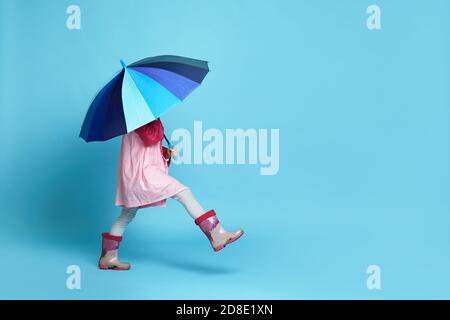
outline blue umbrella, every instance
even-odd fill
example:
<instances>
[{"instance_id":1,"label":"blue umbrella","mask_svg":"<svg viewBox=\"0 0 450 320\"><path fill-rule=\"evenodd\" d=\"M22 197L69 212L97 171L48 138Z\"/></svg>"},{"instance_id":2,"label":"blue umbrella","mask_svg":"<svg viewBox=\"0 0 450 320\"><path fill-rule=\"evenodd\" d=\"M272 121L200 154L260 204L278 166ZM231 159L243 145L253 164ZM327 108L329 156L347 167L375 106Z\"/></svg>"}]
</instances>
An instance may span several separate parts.
<instances>
[{"instance_id":1,"label":"blue umbrella","mask_svg":"<svg viewBox=\"0 0 450 320\"><path fill-rule=\"evenodd\" d=\"M181 102L196 88L200 85L209 71L208 62L184 57L167 55L147 58L136 62L128 66L121 60L123 69L97 94L90 106L85 117L79 136L87 142L94 141L105 141L132 131L156 119L173 106Z\"/></svg>"}]
</instances>

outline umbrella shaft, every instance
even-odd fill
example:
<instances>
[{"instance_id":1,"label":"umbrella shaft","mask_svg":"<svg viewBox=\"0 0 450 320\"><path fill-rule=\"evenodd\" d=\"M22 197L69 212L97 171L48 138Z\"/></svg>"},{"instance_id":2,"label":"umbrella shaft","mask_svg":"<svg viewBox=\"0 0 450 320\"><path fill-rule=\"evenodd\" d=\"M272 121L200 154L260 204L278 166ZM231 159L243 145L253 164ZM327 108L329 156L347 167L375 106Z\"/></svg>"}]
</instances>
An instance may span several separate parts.
<instances>
[{"instance_id":1,"label":"umbrella shaft","mask_svg":"<svg viewBox=\"0 0 450 320\"><path fill-rule=\"evenodd\" d=\"M171 147L172 149L172 146L170 142L164 133L164 138L166 141L170 149Z\"/></svg>"}]
</instances>

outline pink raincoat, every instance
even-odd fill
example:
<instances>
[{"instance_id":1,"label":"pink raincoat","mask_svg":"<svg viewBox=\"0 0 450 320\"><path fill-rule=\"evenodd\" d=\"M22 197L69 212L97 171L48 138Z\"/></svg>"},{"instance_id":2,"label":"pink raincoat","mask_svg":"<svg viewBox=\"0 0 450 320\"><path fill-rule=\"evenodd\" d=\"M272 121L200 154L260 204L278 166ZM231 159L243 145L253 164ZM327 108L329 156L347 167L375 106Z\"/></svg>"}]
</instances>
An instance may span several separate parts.
<instances>
[{"instance_id":1,"label":"pink raincoat","mask_svg":"<svg viewBox=\"0 0 450 320\"><path fill-rule=\"evenodd\" d=\"M162 140L164 136L164 129L161 121L157 119L127 134L123 135L120 154L117 184L116 200L115 202L116 206L136 207L160 206L165 207L166 203L166 199L188 188L174 178L168 175L168 171L170 163L170 157L167 148L162 147Z\"/></svg>"}]
</instances>

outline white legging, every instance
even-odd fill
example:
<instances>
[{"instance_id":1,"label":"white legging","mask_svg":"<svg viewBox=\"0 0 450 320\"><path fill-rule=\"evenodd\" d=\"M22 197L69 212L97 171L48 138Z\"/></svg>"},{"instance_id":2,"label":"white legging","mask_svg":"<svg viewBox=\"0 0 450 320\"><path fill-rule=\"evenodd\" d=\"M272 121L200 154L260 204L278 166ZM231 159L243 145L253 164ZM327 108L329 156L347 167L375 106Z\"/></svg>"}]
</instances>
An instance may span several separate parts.
<instances>
[{"instance_id":1,"label":"white legging","mask_svg":"<svg viewBox=\"0 0 450 320\"><path fill-rule=\"evenodd\" d=\"M195 219L202 215L205 212L201 206L197 201L190 190L191 189L186 189L171 197L178 201L182 204L193 219ZM110 234L116 236L122 236L125 230L125 229L135 216L138 210L137 206L133 208L122 207L121 213L111 228Z\"/></svg>"}]
</instances>

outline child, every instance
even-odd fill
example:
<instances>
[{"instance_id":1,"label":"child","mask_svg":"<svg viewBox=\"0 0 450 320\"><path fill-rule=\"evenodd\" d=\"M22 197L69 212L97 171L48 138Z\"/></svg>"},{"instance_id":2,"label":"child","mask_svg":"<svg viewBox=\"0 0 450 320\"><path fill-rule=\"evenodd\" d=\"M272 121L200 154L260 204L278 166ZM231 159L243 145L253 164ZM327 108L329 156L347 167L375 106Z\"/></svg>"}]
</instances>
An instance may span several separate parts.
<instances>
[{"instance_id":1,"label":"child","mask_svg":"<svg viewBox=\"0 0 450 320\"><path fill-rule=\"evenodd\" d=\"M176 156L176 149L169 149L161 146L164 135L164 128L159 118L123 136L120 155L117 185L116 206L122 206L121 213L108 233L102 233L102 251L99 263L99 269L129 270L131 266L127 263L119 262L118 250L125 228L135 216L138 209L153 206L166 206L166 198L173 198L180 202L208 238L214 250L219 251L227 245L242 236L243 230L239 229L230 233L220 225L214 210L205 211L196 200L189 188L185 186L172 177L168 175L168 169L172 155Z\"/></svg>"}]
</instances>

